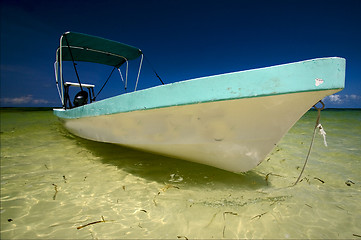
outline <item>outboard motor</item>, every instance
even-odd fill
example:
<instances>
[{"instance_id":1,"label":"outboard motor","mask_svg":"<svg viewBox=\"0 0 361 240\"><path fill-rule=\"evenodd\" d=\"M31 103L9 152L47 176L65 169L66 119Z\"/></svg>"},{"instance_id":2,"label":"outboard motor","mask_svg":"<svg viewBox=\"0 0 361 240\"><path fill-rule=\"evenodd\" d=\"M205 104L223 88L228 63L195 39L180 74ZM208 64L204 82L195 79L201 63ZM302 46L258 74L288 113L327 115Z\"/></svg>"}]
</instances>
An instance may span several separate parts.
<instances>
[{"instance_id":1,"label":"outboard motor","mask_svg":"<svg viewBox=\"0 0 361 240\"><path fill-rule=\"evenodd\" d=\"M81 91L77 93L75 97L73 103L75 108L76 107L81 106L87 104L88 100L88 93L85 91Z\"/></svg>"}]
</instances>

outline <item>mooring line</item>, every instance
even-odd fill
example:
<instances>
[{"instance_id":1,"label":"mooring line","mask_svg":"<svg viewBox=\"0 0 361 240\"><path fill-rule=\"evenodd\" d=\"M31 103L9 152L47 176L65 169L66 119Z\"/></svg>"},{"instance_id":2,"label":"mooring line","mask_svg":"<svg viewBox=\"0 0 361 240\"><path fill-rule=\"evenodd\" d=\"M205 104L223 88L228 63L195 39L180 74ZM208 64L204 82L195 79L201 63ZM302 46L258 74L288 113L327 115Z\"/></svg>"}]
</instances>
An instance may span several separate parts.
<instances>
[{"instance_id":1,"label":"mooring line","mask_svg":"<svg viewBox=\"0 0 361 240\"><path fill-rule=\"evenodd\" d=\"M322 105L322 107L320 108L316 107L317 103L314 105L313 106L318 112L318 114L312 138L308 152L302 169L297 180L296 181L292 186L295 186L299 181L304 171L308 161L310 154L314 141L315 136L317 128L319 128L319 123L321 112L324 108L325 106L321 99L318 103L321 103Z\"/></svg>"}]
</instances>

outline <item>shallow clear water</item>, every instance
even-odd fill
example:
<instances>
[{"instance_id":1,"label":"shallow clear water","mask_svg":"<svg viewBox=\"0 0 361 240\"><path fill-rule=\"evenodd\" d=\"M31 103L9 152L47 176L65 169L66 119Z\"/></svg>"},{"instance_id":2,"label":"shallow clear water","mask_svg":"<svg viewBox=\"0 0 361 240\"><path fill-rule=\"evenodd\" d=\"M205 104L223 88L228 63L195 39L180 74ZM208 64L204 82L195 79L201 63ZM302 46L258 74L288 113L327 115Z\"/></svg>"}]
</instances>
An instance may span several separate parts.
<instances>
[{"instance_id":1,"label":"shallow clear water","mask_svg":"<svg viewBox=\"0 0 361 240\"><path fill-rule=\"evenodd\" d=\"M328 147L324 147L322 136L317 133L311 155L301 182L294 187L290 187L296 180L303 164L311 140L317 112L311 110L293 127L264 162L252 171L239 175L210 167L136 151L113 145L88 141L69 134L49 111L1 110L1 239L62 238L84 239L129 238L185 239L208 238L262 238L283 239L287 238L338 239L361 238L361 110L322 111L321 122L327 134Z\"/></svg>"}]
</instances>

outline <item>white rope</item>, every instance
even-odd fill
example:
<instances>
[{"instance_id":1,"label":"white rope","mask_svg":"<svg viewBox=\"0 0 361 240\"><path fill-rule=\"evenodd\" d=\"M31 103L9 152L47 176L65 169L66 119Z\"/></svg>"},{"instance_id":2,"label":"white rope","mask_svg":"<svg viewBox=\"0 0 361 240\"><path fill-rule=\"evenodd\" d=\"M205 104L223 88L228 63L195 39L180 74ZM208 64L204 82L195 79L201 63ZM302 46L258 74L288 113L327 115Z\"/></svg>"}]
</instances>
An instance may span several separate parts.
<instances>
[{"instance_id":1,"label":"white rope","mask_svg":"<svg viewBox=\"0 0 361 240\"><path fill-rule=\"evenodd\" d=\"M324 144L327 148L328 144L327 146L326 135L326 131L325 133L324 129L321 124L318 124L317 128L319 128L321 136L322 135L323 136Z\"/></svg>"}]
</instances>

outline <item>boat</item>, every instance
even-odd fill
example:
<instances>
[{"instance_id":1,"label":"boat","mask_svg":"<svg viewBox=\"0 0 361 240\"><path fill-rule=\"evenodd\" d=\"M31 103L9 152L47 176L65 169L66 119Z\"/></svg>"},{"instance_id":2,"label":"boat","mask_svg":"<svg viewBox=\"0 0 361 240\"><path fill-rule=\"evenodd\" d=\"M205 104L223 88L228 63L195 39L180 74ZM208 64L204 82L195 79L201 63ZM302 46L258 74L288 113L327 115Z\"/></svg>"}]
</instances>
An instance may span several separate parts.
<instances>
[{"instance_id":1,"label":"boat","mask_svg":"<svg viewBox=\"0 0 361 240\"><path fill-rule=\"evenodd\" d=\"M56 80L62 107L53 110L54 114L58 117L68 131L77 136L90 140L121 145L130 148L207 165L228 171L239 173L249 171L261 163L293 125L311 108L325 97L340 91L344 88L346 59L338 57L330 57L313 59L274 66L197 78L124 93L98 101L94 99L94 84L75 82L64 82L62 66L64 61L74 62L89 62L107 65L119 70L131 60L140 59L137 83L139 78L144 53L135 47L107 39L74 32L65 32L60 39L60 45L56 52L55 70ZM69 87L81 89L72 104L69 95Z\"/></svg>"}]
</instances>

